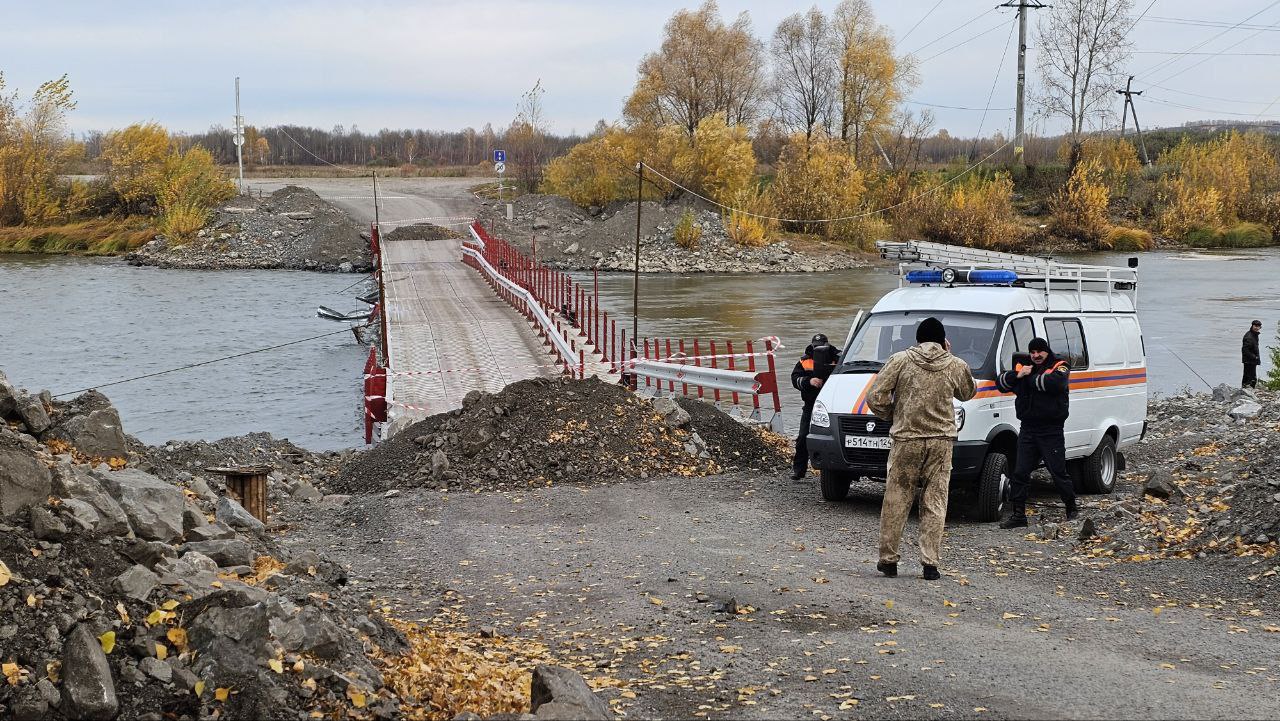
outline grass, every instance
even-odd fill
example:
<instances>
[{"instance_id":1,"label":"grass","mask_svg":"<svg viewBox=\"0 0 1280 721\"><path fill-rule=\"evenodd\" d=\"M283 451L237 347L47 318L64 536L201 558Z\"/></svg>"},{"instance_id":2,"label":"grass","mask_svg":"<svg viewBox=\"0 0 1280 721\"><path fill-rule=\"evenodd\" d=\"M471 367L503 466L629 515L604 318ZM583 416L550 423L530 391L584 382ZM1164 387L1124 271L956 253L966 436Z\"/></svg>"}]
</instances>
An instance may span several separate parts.
<instances>
[{"instance_id":1,"label":"grass","mask_svg":"<svg viewBox=\"0 0 1280 721\"><path fill-rule=\"evenodd\" d=\"M1226 229L1198 228L1189 231L1183 240L1190 246L1206 248L1253 248L1273 245L1273 236L1269 228L1257 223L1244 222Z\"/></svg>"},{"instance_id":2,"label":"grass","mask_svg":"<svg viewBox=\"0 0 1280 721\"><path fill-rule=\"evenodd\" d=\"M156 231L149 219L134 216L123 219L113 218L98 218L53 226L20 226L0 228L0 252L5 253L113 255L135 250L154 238Z\"/></svg>"}]
</instances>

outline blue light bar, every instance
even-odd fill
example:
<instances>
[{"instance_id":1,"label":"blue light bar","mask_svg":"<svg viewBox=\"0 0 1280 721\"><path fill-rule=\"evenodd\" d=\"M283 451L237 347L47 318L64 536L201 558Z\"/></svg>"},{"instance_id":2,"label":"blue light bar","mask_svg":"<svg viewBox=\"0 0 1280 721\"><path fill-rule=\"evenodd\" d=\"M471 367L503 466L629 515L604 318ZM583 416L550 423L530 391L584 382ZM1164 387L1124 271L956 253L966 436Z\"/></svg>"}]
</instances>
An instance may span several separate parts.
<instances>
[{"instance_id":1,"label":"blue light bar","mask_svg":"<svg viewBox=\"0 0 1280 721\"><path fill-rule=\"evenodd\" d=\"M937 284L948 283L1003 285L1011 285L1019 280L1016 271L995 269L991 270L960 270L948 268L946 269L920 269L909 271L905 276L906 282L914 284Z\"/></svg>"}]
</instances>

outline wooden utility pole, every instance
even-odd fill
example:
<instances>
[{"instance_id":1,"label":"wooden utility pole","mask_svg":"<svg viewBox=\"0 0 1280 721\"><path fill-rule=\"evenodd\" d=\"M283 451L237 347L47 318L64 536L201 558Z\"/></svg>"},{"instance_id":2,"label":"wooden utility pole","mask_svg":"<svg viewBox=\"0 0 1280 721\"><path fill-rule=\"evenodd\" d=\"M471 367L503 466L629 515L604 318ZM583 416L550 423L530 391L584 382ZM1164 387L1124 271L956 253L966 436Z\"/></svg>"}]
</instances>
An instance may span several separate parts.
<instances>
[{"instance_id":1,"label":"wooden utility pole","mask_svg":"<svg viewBox=\"0 0 1280 721\"><path fill-rule=\"evenodd\" d=\"M1116 94L1122 94L1125 98L1125 103L1122 115L1121 137L1123 138L1125 134L1125 123L1128 113L1132 112L1136 131L1139 139L1139 144L1143 157L1144 165L1151 165L1136 113L1136 107L1133 102L1132 96L1141 95L1143 91L1131 91L1131 84L1134 76L1129 76L1124 90L1116 90Z\"/></svg>"},{"instance_id":2,"label":"wooden utility pole","mask_svg":"<svg viewBox=\"0 0 1280 721\"><path fill-rule=\"evenodd\" d=\"M1034 0L1028 3L1028 0L1010 0L999 7L1017 7L1019 17L1019 41L1016 102L1016 125L1014 143L1014 165L1024 165L1024 152L1025 148L1024 123L1027 36L1027 9L1037 9L1051 7Z\"/></svg>"}]
</instances>

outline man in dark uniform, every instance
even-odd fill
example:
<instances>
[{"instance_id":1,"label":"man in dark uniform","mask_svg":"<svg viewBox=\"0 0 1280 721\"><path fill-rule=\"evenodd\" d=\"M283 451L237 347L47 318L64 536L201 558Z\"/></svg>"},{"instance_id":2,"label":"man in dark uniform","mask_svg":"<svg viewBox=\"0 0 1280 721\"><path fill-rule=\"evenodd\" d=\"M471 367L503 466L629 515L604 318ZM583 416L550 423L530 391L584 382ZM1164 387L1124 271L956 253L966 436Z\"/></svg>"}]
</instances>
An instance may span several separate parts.
<instances>
[{"instance_id":1,"label":"man in dark uniform","mask_svg":"<svg viewBox=\"0 0 1280 721\"><path fill-rule=\"evenodd\" d=\"M1028 526L1025 509L1032 472L1043 462L1063 500L1068 521L1078 516L1074 486L1066 470L1064 425L1069 413L1069 365L1055 356L1046 340L1036 337L1028 345L1031 363L1003 373L997 377L997 387L1003 392L1016 394L1015 408L1021 427L1017 444L1017 459L1010 490L1011 515L999 524L1004 529Z\"/></svg>"},{"instance_id":2,"label":"man in dark uniform","mask_svg":"<svg viewBox=\"0 0 1280 721\"><path fill-rule=\"evenodd\" d=\"M1250 330L1244 334L1242 346L1242 361L1244 368L1242 383L1242 388L1256 388L1257 378L1257 369L1261 361L1259 340L1262 324L1260 320L1254 320L1251 325Z\"/></svg>"},{"instance_id":3,"label":"man in dark uniform","mask_svg":"<svg viewBox=\"0 0 1280 721\"><path fill-rule=\"evenodd\" d=\"M813 408L822 386L836 365L838 353L824 334L818 333L813 336L802 357L795 366L791 374L791 383L801 394L803 406L793 462L792 480L801 480L806 476L808 469L807 436Z\"/></svg>"}]
</instances>

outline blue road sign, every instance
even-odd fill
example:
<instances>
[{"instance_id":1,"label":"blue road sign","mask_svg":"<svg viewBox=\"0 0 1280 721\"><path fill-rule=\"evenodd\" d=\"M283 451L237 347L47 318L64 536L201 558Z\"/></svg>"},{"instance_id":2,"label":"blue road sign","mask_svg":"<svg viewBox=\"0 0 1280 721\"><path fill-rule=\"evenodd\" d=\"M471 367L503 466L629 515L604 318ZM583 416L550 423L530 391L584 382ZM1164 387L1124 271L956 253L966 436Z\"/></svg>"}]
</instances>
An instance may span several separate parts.
<instances>
[{"instance_id":1,"label":"blue road sign","mask_svg":"<svg viewBox=\"0 0 1280 721\"><path fill-rule=\"evenodd\" d=\"M505 162L506 158L504 150L494 150L494 162L496 163Z\"/></svg>"}]
</instances>

